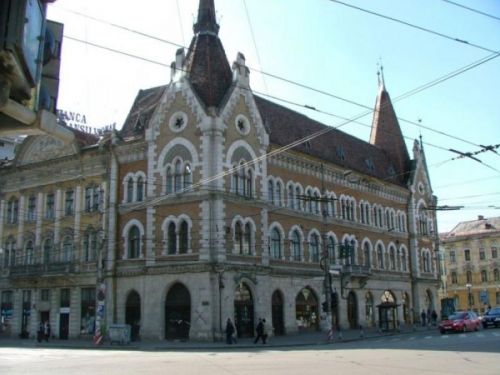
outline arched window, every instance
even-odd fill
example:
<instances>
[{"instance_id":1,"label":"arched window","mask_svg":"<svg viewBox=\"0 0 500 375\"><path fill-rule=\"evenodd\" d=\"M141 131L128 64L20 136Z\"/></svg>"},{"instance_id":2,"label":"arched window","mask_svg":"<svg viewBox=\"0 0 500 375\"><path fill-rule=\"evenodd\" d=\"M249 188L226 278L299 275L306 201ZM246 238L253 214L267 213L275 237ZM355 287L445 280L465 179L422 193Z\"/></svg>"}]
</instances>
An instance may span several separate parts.
<instances>
[{"instance_id":1,"label":"arched window","mask_svg":"<svg viewBox=\"0 0 500 375\"><path fill-rule=\"evenodd\" d=\"M335 250L335 240L331 235L329 238L328 236L327 247L327 248L330 260L330 264L334 264L336 263Z\"/></svg>"},{"instance_id":2,"label":"arched window","mask_svg":"<svg viewBox=\"0 0 500 375\"><path fill-rule=\"evenodd\" d=\"M300 194L301 196L300 188L301 187L297 186L295 187L294 204L295 209L299 210L301 209Z\"/></svg>"},{"instance_id":3,"label":"arched window","mask_svg":"<svg viewBox=\"0 0 500 375\"><path fill-rule=\"evenodd\" d=\"M244 196L248 197L252 197L253 195L253 187L252 189L253 183L253 173L251 169L249 169L247 173L246 180Z\"/></svg>"},{"instance_id":4,"label":"arched window","mask_svg":"<svg viewBox=\"0 0 500 375\"><path fill-rule=\"evenodd\" d=\"M134 183L133 179L134 178L130 177L129 178L127 181L127 202L129 202L129 203L133 201Z\"/></svg>"},{"instance_id":5,"label":"arched window","mask_svg":"<svg viewBox=\"0 0 500 375\"><path fill-rule=\"evenodd\" d=\"M311 235L311 241L310 245L311 253L311 261L314 262L319 262L319 240L318 235L314 233L314 234Z\"/></svg>"},{"instance_id":6,"label":"arched window","mask_svg":"<svg viewBox=\"0 0 500 375\"><path fill-rule=\"evenodd\" d=\"M288 199L287 197L288 203L288 207L292 209L295 209L294 193L294 189L292 185L289 185L288 188Z\"/></svg>"},{"instance_id":7,"label":"arched window","mask_svg":"<svg viewBox=\"0 0 500 375\"><path fill-rule=\"evenodd\" d=\"M370 267L371 266L370 253L370 247L368 243L365 243L364 246L364 264L366 267Z\"/></svg>"},{"instance_id":8,"label":"arched window","mask_svg":"<svg viewBox=\"0 0 500 375\"><path fill-rule=\"evenodd\" d=\"M236 252L239 254L243 254L243 230L241 225L238 221L235 225L235 238Z\"/></svg>"},{"instance_id":9,"label":"arched window","mask_svg":"<svg viewBox=\"0 0 500 375\"><path fill-rule=\"evenodd\" d=\"M186 221L182 221L180 226L179 237L179 250L180 254L186 254L188 251L188 224Z\"/></svg>"},{"instance_id":10,"label":"arched window","mask_svg":"<svg viewBox=\"0 0 500 375\"><path fill-rule=\"evenodd\" d=\"M282 206L282 200L283 188L281 183L279 182L277 182L276 187L276 205L278 206Z\"/></svg>"},{"instance_id":11,"label":"arched window","mask_svg":"<svg viewBox=\"0 0 500 375\"><path fill-rule=\"evenodd\" d=\"M458 279L457 274L454 270L451 274L451 282L452 284L456 284L458 283Z\"/></svg>"},{"instance_id":12,"label":"arched window","mask_svg":"<svg viewBox=\"0 0 500 375\"><path fill-rule=\"evenodd\" d=\"M238 166L235 165L233 168L232 180L233 192L236 194L240 194L239 185L239 171Z\"/></svg>"},{"instance_id":13,"label":"arched window","mask_svg":"<svg viewBox=\"0 0 500 375\"><path fill-rule=\"evenodd\" d=\"M144 181L142 177L143 176L139 176L137 180L137 201L139 202L143 201L144 195Z\"/></svg>"},{"instance_id":14,"label":"arched window","mask_svg":"<svg viewBox=\"0 0 500 375\"><path fill-rule=\"evenodd\" d=\"M315 192L314 197L315 214L316 213L318 216L321 212L320 201L320 196L318 192Z\"/></svg>"},{"instance_id":15,"label":"arched window","mask_svg":"<svg viewBox=\"0 0 500 375\"><path fill-rule=\"evenodd\" d=\"M268 183L268 199L271 204L274 204L274 185L272 180L269 180Z\"/></svg>"},{"instance_id":16,"label":"arched window","mask_svg":"<svg viewBox=\"0 0 500 375\"><path fill-rule=\"evenodd\" d=\"M244 235L243 250L243 254L246 255L251 255L251 246L252 232L252 228L249 222L245 226Z\"/></svg>"},{"instance_id":17,"label":"arched window","mask_svg":"<svg viewBox=\"0 0 500 375\"><path fill-rule=\"evenodd\" d=\"M396 260L395 249L392 247L391 246L389 250L390 268L392 270L396 270Z\"/></svg>"},{"instance_id":18,"label":"arched window","mask_svg":"<svg viewBox=\"0 0 500 375\"><path fill-rule=\"evenodd\" d=\"M172 255L177 253L177 244L176 227L174 222L171 222L168 227L167 239L168 243L167 252L168 254Z\"/></svg>"},{"instance_id":19,"label":"arched window","mask_svg":"<svg viewBox=\"0 0 500 375\"><path fill-rule=\"evenodd\" d=\"M139 258L141 252L140 245L140 231L138 227L134 225L130 229L128 235L128 258L130 259L134 259Z\"/></svg>"},{"instance_id":20,"label":"arched window","mask_svg":"<svg viewBox=\"0 0 500 375\"><path fill-rule=\"evenodd\" d=\"M313 198L311 190L308 189L306 195L306 211L310 213L314 212L313 211Z\"/></svg>"},{"instance_id":21,"label":"arched window","mask_svg":"<svg viewBox=\"0 0 500 375\"><path fill-rule=\"evenodd\" d=\"M180 160L177 160L174 167L175 168L174 181L174 191L176 192L180 192L182 189L182 179L183 173L182 168L182 164Z\"/></svg>"},{"instance_id":22,"label":"arched window","mask_svg":"<svg viewBox=\"0 0 500 375\"><path fill-rule=\"evenodd\" d=\"M25 250L26 258L26 263L24 264L30 265L34 264L35 260L34 259L34 247L33 240L32 242L31 240L27 242Z\"/></svg>"},{"instance_id":23,"label":"arched window","mask_svg":"<svg viewBox=\"0 0 500 375\"><path fill-rule=\"evenodd\" d=\"M170 194L174 192L174 178L171 165L167 167L166 176L166 190L167 194Z\"/></svg>"},{"instance_id":24,"label":"arched window","mask_svg":"<svg viewBox=\"0 0 500 375\"><path fill-rule=\"evenodd\" d=\"M192 170L190 164L186 163L184 167L184 177L183 186L185 190L187 190L191 188L193 183L192 174Z\"/></svg>"},{"instance_id":25,"label":"arched window","mask_svg":"<svg viewBox=\"0 0 500 375\"><path fill-rule=\"evenodd\" d=\"M291 248L292 260L297 261L301 261L301 246L300 235L296 229L292 234L291 243Z\"/></svg>"},{"instance_id":26,"label":"arched window","mask_svg":"<svg viewBox=\"0 0 500 375\"><path fill-rule=\"evenodd\" d=\"M62 262L71 262L73 259L73 241L71 237L70 236L66 236L63 240L62 247Z\"/></svg>"},{"instance_id":27,"label":"arched window","mask_svg":"<svg viewBox=\"0 0 500 375\"><path fill-rule=\"evenodd\" d=\"M402 271L406 272L407 270L407 254L405 249L401 249L401 255Z\"/></svg>"},{"instance_id":28,"label":"arched window","mask_svg":"<svg viewBox=\"0 0 500 375\"><path fill-rule=\"evenodd\" d=\"M281 259L282 255L281 244L281 236L279 230L275 227L271 232L271 258L276 259Z\"/></svg>"},{"instance_id":29,"label":"arched window","mask_svg":"<svg viewBox=\"0 0 500 375\"><path fill-rule=\"evenodd\" d=\"M383 245L379 244L377 246L377 255L378 267L379 269L383 269L384 267L383 250L382 246Z\"/></svg>"}]
</instances>

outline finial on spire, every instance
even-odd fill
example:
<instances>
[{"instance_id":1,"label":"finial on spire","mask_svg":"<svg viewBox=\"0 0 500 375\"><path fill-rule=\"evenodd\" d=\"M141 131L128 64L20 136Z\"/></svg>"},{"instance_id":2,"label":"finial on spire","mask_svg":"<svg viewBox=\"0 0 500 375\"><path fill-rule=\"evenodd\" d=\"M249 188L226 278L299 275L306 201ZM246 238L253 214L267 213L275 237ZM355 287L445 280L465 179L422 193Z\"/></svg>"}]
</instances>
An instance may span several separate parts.
<instances>
[{"instance_id":1,"label":"finial on spire","mask_svg":"<svg viewBox=\"0 0 500 375\"><path fill-rule=\"evenodd\" d=\"M379 57L379 62L377 62L377 73L378 83L379 87L381 87L385 89L385 83L384 70L381 57L380 59Z\"/></svg>"},{"instance_id":2,"label":"finial on spire","mask_svg":"<svg viewBox=\"0 0 500 375\"><path fill-rule=\"evenodd\" d=\"M211 33L218 34L219 30L219 26L216 21L216 14L215 9L214 0L200 0L199 4L198 17L196 22L193 27L195 34L206 32Z\"/></svg>"}]
</instances>

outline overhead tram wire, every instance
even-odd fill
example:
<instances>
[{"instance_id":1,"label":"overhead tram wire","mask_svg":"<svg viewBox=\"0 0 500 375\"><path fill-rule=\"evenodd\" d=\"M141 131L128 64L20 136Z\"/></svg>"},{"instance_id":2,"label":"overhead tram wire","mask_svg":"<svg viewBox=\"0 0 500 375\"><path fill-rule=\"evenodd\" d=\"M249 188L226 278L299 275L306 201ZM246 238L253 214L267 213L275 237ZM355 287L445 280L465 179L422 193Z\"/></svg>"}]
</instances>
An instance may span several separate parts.
<instances>
[{"instance_id":1,"label":"overhead tram wire","mask_svg":"<svg viewBox=\"0 0 500 375\"><path fill-rule=\"evenodd\" d=\"M410 96L436 85L478 66L492 60L500 55L500 53L490 55L452 72L406 93L392 100L394 102L405 99ZM96 48L102 49L111 52L124 55L128 57L137 59L164 67L170 68L170 65L160 62L104 46L67 35L63 37L73 41L90 45ZM300 104L268 94L254 91L255 93L287 103L333 117L336 117L345 120L349 120L344 117L320 110L313 106ZM478 147L481 146L459 137L458 137L409 120L397 118L401 120L419 127L462 142ZM365 108L369 111L361 118L374 111L375 109L365 105L331 94L280 77L283 80L324 94L359 106ZM348 122L357 123L364 126L367 125L351 119ZM440 147L426 142L429 146L440 148ZM266 73L271 76L277 78L278 76ZM343 123L341 126L347 125Z\"/></svg>"},{"instance_id":2,"label":"overhead tram wire","mask_svg":"<svg viewBox=\"0 0 500 375\"><path fill-rule=\"evenodd\" d=\"M455 6L458 7L462 8L475 13L500 21L500 17L498 17L494 15L475 9L449 0L442 0L442 1Z\"/></svg>"},{"instance_id":3,"label":"overhead tram wire","mask_svg":"<svg viewBox=\"0 0 500 375\"><path fill-rule=\"evenodd\" d=\"M337 0L329 0L330 2L345 6L362 12L376 16L381 18L413 28L436 36L479 49L492 53L499 53L499 51L495 50L482 46L478 44L472 43L460 38L450 36L446 34L427 28L414 24L389 16L370 10L363 8L350 4Z\"/></svg>"},{"instance_id":4,"label":"overhead tram wire","mask_svg":"<svg viewBox=\"0 0 500 375\"><path fill-rule=\"evenodd\" d=\"M344 126L349 123L357 120L373 112L371 109L362 113L347 120L335 127L328 127L320 131L298 140L287 145L272 151L242 165L223 172L220 174L199 182L197 186L202 186L233 173L241 168L245 168L269 157L276 155L322 135L326 134L334 129ZM411 95L405 94L401 95L398 100L402 100L435 85L445 81L492 59L490 59L474 63L467 66L465 70L461 69L452 73L452 75L446 75L441 79L435 80L428 84L420 86L417 90L411 90L415 92ZM122 52L106 47L100 46L96 44L91 44L98 48L102 48L116 53L120 53ZM142 60L149 61L154 61L126 53L123 54L130 57L136 57ZM71 39L84 43L88 43L88 42L74 38ZM168 65L163 63L155 62L156 64L168 67ZM317 111L319 111L313 107L305 107ZM165 197L160 197L158 201L159 203ZM498 53L494 58L499 56Z\"/></svg>"},{"instance_id":5,"label":"overhead tram wire","mask_svg":"<svg viewBox=\"0 0 500 375\"><path fill-rule=\"evenodd\" d=\"M250 16L246 2L246 0L242 0L243 2L244 7L249 26L251 34L252 39L256 53L257 60L260 67L261 68L262 68L262 64L258 47L256 42L255 35L252 24ZM266 80L264 76L262 81L263 81L265 92L267 93L269 92Z\"/></svg>"},{"instance_id":6,"label":"overhead tram wire","mask_svg":"<svg viewBox=\"0 0 500 375\"><path fill-rule=\"evenodd\" d=\"M373 111L373 108L349 99L344 98L312 87L298 82L269 73L265 72L261 69L248 68L260 74L268 76L278 80L322 94L345 102L354 105ZM137 34L141 36L182 48L187 49L187 47L155 36L113 23L87 15L83 13L65 8L56 6L61 9L95 21L133 33ZM481 146L464 139L448 134L403 118L396 117L401 121L420 127L429 131L450 137L477 147ZM156 61L143 58L126 53L122 53L130 57L135 57L155 64L169 67L168 65ZM494 51L486 49L494 54L484 57L488 61L500 55L500 51ZM100 46L89 42L89 44L98 48L104 48L112 52L121 53L123 52L114 49ZM257 58L261 66L260 59L254 37L253 30L251 29L254 46L257 52ZM85 41L72 37L71 39L86 43ZM481 59L471 64L481 64ZM432 32L441 36L446 35L438 32ZM350 5L333 0L330 0L348 6ZM446 38L455 40L456 39L447 35ZM423 86L414 90L422 91ZM267 92L267 86L264 79L264 85ZM430 82L431 87L437 83ZM243 0L246 9L246 2ZM252 26L249 18L250 27ZM394 101L399 100L397 97ZM248 11L247 16L249 19ZM464 69L465 67L458 70Z\"/></svg>"}]
</instances>

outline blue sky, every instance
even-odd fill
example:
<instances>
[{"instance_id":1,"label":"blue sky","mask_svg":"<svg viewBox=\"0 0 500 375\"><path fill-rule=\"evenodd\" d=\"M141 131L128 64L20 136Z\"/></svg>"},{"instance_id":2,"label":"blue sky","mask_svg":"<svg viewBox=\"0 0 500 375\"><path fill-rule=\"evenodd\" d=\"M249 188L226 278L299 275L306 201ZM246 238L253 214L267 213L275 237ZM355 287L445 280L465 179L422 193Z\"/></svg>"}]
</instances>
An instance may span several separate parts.
<instances>
[{"instance_id":1,"label":"blue sky","mask_svg":"<svg viewBox=\"0 0 500 375\"><path fill-rule=\"evenodd\" d=\"M401 20L469 43L461 43L381 18L329 0L215 0L220 27L220 35L230 62L235 60L237 52L243 52L251 69L251 86L254 91L310 106L327 113L349 118L365 111L361 107L259 74L261 70L373 108L377 92L377 64L383 63L386 85L399 118L422 124L425 128L399 121L410 152L413 138L423 137L432 186L440 205L465 206L460 211L438 212L439 232L451 230L459 221L474 220L479 214L487 217L500 216L500 210L488 206L500 207L500 156L488 151L477 156L484 164L468 159L450 160L456 156L448 149L472 153L481 149L478 145L500 144L500 57L494 59L442 83L400 101L394 100L399 96L492 54L486 50L500 51L500 20L475 13L442 0L344 0L345 3ZM192 36L192 26L197 12L198 0L59 0L49 7L49 18L65 24L59 103L59 108L86 114L88 125L99 126L115 122L121 127L138 90L168 83L170 79L170 64L175 56L176 46L112 26L114 24L187 47ZM453 0L455 2L500 18L500 0ZM341 130L368 141L371 114L359 120L365 125L353 123L342 126ZM331 126L337 126L343 122L336 117L287 104L294 109ZM91 45L96 44L154 61L158 64L97 48Z\"/></svg>"}]
</instances>

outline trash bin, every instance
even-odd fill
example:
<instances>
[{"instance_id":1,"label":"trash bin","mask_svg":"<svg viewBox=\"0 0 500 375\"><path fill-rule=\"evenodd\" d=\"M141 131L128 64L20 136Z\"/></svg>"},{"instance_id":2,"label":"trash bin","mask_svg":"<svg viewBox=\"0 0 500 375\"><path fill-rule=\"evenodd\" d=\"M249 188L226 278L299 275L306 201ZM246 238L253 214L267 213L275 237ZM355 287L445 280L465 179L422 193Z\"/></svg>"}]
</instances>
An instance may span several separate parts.
<instances>
[{"instance_id":1,"label":"trash bin","mask_svg":"<svg viewBox=\"0 0 500 375\"><path fill-rule=\"evenodd\" d=\"M127 324L113 324L108 326L108 336L111 344L116 343L123 345L129 345L131 338L131 326Z\"/></svg>"}]
</instances>

